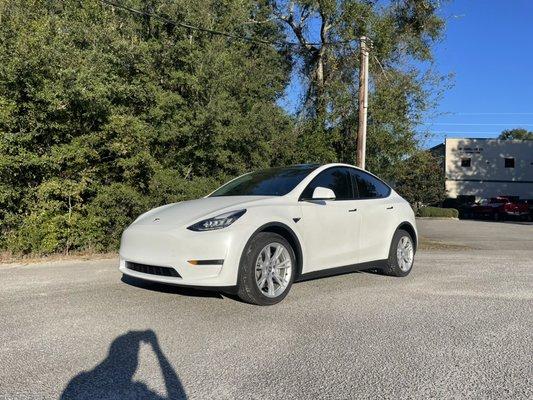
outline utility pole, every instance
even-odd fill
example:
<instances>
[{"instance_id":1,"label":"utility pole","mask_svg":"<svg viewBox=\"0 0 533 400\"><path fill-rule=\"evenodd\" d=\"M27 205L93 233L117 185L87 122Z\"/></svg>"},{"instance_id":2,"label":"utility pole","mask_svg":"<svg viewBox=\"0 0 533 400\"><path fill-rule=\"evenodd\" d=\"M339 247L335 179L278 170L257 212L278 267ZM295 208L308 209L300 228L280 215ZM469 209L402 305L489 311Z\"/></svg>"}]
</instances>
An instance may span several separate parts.
<instances>
[{"instance_id":1,"label":"utility pole","mask_svg":"<svg viewBox=\"0 0 533 400\"><path fill-rule=\"evenodd\" d=\"M359 117L357 139L357 156L356 161L358 167L365 169L366 147L367 120L368 98L368 74L369 56L366 37L362 36L360 39L360 60L359 83Z\"/></svg>"}]
</instances>

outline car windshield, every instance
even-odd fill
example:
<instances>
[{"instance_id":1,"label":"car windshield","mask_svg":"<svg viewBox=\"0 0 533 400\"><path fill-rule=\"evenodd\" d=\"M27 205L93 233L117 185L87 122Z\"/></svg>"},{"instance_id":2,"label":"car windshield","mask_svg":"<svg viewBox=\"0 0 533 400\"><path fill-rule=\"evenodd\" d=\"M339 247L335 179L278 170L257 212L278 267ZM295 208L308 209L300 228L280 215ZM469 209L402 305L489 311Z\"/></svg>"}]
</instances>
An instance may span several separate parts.
<instances>
[{"instance_id":1,"label":"car windshield","mask_svg":"<svg viewBox=\"0 0 533 400\"><path fill-rule=\"evenodd\" d=\"M292 190L307 176L318 167L318 164L308 164L304 165L298 165L287 167L280 167L261 170L246 174L226 184L212 193L210 197L223 196L282 196L288 193Z\"/></svg>"}]
</instances>

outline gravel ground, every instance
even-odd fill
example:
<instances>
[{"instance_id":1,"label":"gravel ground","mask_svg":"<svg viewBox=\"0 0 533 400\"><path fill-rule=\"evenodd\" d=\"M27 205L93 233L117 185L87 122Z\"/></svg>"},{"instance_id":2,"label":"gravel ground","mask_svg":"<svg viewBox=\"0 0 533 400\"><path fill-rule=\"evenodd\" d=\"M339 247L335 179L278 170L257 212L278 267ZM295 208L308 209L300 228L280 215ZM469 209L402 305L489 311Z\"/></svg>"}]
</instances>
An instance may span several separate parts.
<instances>
[{"instance_id":1,"label":"gravel ground","mask_svg":"<svg viewBox=\"0 0 533 400\"><path fill-rule=\"evenodd\" d=\"M392 278L370 273L357 273L297 283L283 303L272 307L256 307L213 293L122 281L114 260L84 261L21 266L0 266L0 399L158 399L162 398L215 399L311 399L408 398L531 399L533 395L533 226L470 221L423 221L419 223L420 234L433 240L466 244L472 249L419 251L413 272L406 278Z\"/></svg>"}]
</instances>

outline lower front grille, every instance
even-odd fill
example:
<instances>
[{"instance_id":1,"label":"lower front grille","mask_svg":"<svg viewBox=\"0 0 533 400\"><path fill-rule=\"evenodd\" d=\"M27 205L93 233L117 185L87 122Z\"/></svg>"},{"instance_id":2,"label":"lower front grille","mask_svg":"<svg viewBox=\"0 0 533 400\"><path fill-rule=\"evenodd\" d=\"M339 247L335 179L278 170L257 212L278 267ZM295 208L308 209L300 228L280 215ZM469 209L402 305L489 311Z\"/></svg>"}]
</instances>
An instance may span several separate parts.
<instances>
[{"instance_id":1,"label":"lower front grille","mask_svg":"<svg viewBox=\"0 0 533 400\"><path fill-rule=\"evenodd\" d=\"M135 271L143 273L155 275L162 276L176 277L181 278L179 274L174 268L148 265L130 262L126 262L126 268Z\"/></svg>"}]
</instances>

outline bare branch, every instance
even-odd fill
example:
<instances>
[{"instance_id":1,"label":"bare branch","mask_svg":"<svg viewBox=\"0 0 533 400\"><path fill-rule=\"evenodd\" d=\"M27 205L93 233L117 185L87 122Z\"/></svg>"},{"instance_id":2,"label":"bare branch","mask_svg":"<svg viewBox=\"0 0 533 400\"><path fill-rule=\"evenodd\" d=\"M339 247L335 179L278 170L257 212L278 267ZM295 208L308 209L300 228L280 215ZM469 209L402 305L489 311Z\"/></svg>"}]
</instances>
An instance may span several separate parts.
<instances>
[{"instance_id":1,"label":"bare branch","mask_svg":"<svg viewBox=\"0 0 533 400\"><path fill-rule=\"evenodd\" d=\"M383 66L377 57L375 55L373 56L376 61L381 69L383 74L385 77L386 81L390 80L388 79L388 75Z\"/></svg>"},{"instance_id":2,"label":"bare branch","mask_svg":"<svg viewBox=\"0 0 533 400\"><path fill-rule=\"evenodd\" d=\"M295 4L294 0L291 0L289 3L288 7L289 15L291 19L294 19L294 10Z\"/></svg>"},{"instance_id":3,"label":"bare branch","mask_svg":"<svg viewBox=\"0 0 533 400\"><path fill-rule=\"evenodd\" d=\"M331 23L328 23L328 19L326 15L324 13L322 9L320 9L319 14L320 12L321 22L320 35L323 49L325 45L327 45L328 39L327 41L327 36L328 32L331 27Z\"/></svg>"},{"instance_id":4,"label":"bare branch","mask_svg":"<svg viewBox=\"0 0 533 400\"><path fill-rule=\"evenodd\" d=\"M296 23L294 17L294 9L295 5L294 1L290 1L288 7L288 14L283 14L277 6L276 2L272 0L273 13L274 15L289 26L295 35L298 41L302 47L309 51L315 51L318 49L309 43L305 37L301 23Z\"/></svg>"},{"instance_id":5,"label":"bare branch","mask_svg":"<svg viewBox=\"0 0 533 400\"><path fill-rule=\"evenodd\" d=\"M300 24L303 25L303 24L311 14L310 6L306 5L304 7L303 5L300 15Z\"/></svg>"}]
</instances>

